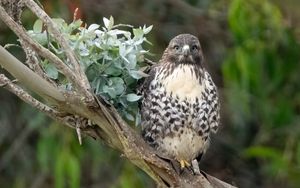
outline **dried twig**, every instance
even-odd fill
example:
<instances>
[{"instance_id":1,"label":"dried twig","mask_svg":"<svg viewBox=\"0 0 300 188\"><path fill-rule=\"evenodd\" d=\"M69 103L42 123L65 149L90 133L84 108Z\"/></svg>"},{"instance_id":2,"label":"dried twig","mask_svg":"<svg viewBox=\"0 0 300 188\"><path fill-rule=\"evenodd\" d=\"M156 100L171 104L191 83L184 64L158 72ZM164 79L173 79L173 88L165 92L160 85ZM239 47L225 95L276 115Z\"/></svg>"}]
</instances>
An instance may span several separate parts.
<instances>
[{"instance_id":1,"label":"dried twig","mask_svg":"<svg viewBox=\"0 0 300 188\"><path fill-rule=\"evenodd\" d=\"M73 128L76 126L71 124L70 125L70 121L66 121L66 118L60 118L61 114L57 111L46 105L34 98L29 94L25 91L19 86L13 83L13 81L9 80L4 74L0 74L0 87L2 87L6 89L11 92L17 96L21 99L28 104L29 104L47 115L53 119L54 119Z\"/></svg>"}]
</instances>

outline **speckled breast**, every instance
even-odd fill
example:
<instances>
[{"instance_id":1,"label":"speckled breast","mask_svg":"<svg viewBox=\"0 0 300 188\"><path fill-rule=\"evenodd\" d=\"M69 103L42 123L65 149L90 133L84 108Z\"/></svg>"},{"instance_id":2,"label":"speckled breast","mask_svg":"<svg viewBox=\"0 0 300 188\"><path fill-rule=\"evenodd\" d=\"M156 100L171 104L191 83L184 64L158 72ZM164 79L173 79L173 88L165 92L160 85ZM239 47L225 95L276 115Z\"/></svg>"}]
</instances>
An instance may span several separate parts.
<instances>
[{"instance_id":1,"label":"speckled breast","mask_svg":"<svg viewBox=\"0 0 300 188\"><path fill-rule=\"evenodd\" d=\"M150 85L151 97L152 104L151 107L152 112L150 117L155 120L152 130L153 134L157 133L156 140L159 150L164 153L179 160L183 159L190 161L193 159L202 151L207 147L208 127L208 123L199 118L202 112L204 113L206 103L202 96L205 91L205 88L199 72L191 65L179 65L170 73L164 72L163 69L157 73Z\"/></svg>"}]
</instances>

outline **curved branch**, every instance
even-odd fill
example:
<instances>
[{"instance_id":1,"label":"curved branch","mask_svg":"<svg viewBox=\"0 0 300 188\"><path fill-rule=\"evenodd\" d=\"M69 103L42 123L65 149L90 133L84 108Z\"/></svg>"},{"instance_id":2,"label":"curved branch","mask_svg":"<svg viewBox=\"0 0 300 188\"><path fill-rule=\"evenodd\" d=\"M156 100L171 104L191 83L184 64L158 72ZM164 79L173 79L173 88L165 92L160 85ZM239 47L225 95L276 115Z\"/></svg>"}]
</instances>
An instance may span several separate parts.
<instances>
[{"instance_id":1,"label":"curved branch","mask_svg":"<svg viewBox=\"0 0 300 188\"><path fill-rule=\"evenodd\" d=\"M42 96L47 97L47 99L52 99L56 101L64 101L65 99L61 92L51 84L45 80L22 63L8 52L0 45L0 65L21 82L33 90L33 91Z\"/></svg>"}]
</instances>

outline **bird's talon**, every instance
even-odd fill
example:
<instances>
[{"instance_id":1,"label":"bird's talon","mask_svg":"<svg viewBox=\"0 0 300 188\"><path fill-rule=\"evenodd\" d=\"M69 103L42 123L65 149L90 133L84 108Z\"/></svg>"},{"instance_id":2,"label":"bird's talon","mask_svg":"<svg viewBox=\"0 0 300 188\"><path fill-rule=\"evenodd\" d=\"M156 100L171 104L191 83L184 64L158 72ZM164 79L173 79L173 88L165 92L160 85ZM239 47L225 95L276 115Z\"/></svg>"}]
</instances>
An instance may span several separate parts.
<instances>
[{"instance_id":1,"label":"bird's talon","mask_svg":"<svg viewBox=\"0 0 300 188\"><path fill-rule=\"evenodd\" d=\"M185 160L179 160L181 168L182 169L184 169L186 167L190 167L191 166L190 163Z\"/></svg>"},{"instance_id":2,"label":"bird's talon","mask_svg":"<svg viewBox=\"0 0 300 188\"><path fill-rule=\"evenodd\" d=\"M182 160L178 161L180 162L181 169L183 169L185 165L184 161Z\"/></svg>"}]
</instances>

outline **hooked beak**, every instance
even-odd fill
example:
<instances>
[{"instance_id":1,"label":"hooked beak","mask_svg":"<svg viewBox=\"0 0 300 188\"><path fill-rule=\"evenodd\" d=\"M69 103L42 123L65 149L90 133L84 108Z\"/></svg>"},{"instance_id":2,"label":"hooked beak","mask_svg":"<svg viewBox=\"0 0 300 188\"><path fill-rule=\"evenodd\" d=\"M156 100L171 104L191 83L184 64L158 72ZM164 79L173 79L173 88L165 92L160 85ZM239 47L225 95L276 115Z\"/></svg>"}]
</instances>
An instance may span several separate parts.
<instances>
[{"instance_id":1,"label":"hooked beak","mask_svg":"<svg viewBox=\"0 0 300 188\"><path fill-rule=\"evenodd\" d=\"M184 45L182 49L183 55L186 57L189 55L190 51L189 45Z\"/></svg>"}]
</instances>

